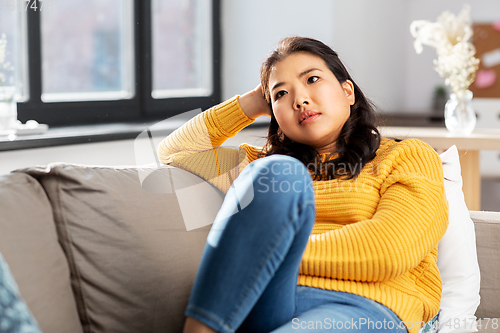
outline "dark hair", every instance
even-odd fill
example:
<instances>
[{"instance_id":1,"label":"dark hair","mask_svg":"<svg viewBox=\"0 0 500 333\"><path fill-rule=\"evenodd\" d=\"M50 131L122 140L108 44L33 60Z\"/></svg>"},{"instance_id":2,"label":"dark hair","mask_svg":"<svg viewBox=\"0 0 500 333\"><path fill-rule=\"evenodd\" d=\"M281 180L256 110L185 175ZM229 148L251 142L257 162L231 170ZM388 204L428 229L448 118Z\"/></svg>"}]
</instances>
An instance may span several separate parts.
<instances>
[{"instance_id":1,"label":"dark hair","mask_svg":"<svg viewBox=\"0 0 500 333\"><path fill-rule=\"evenodd\" d=\"M288 138L281 131L274 115L272 114L267 137L267 141L260 155L265 156L280 154L291 156L303 162L310 170L314 171L314 177L323 177L352 179L358 176L364 166L375 157L376 152L380 145L381 137L375 125L376 117L374 106L365 96L351 77L335 51L320 41L311 38L299 37L290 37L282 40L277 47L262 65L260 78L263 92L266 100L272 108L269 87L270 72L274 65L291 54L298 52L306 52L322 58L325 63L341 84L349 80L353 83L354 88L355 102L351 107L350 114L340 133L336 143L336 150L331 152L325 160L321 161L319 153L313 148L307 145L295 142ZM317 173L318 163L321 170L326 172Z\"/></svg>"}]
</instances>

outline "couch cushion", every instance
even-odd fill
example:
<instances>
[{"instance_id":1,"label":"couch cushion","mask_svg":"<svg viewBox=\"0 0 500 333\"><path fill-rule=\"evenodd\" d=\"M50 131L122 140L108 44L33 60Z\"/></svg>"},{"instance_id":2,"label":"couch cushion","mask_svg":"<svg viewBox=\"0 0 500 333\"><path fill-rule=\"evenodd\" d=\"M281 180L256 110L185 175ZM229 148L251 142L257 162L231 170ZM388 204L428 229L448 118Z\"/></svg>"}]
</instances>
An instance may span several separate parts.
<instances>
[{"instance_id":1,"label":"couch cushion","mask_svg":"<svg viewBox=\"0 0 500 333\"><path fill-rule=\"evenodd\" d=\"M16 173L0 177L0 250L9 266L18 285L21 294L40 326L43 332L59 333L82 332L82 329L70 284L70 273L66 259L57 238L51 206L41 185L33 178L26 174Z\"/></svg>"},{"instance_id":2,"label":"couch cushion","mask_svg":"<svg viewBox=\"0 0 500 333\"><path fill-rule=\"evenodd\" d=\"M222 193L199 178L184 171L170 167L157 169L126 167L117 168L105 167L91 167L63 164L54 164L44 168L31 168L24 171L38 178L43 185L51 201L62 244L69 259L73 286L85 332L152 332L181 332L184 320L184 312L210 227L223 199ZM187 229L182 216L197 216L204 227ZM178 193L184 198L182 210L179 204ZM138 177L145 172L149 177ZM199 214L186 214L191 211Z\"/></svg>"},{"instance_id":3,"label":"couch cushion","mask_svg":"<svg viewBox=\"0 0 500 333\"><path fill-rule=\"evenodd\" d=\"M481 301L476 313L476 318L500 318L500 267L499 263L500 245L500 213L496 212L472 212L470 213L475 225L477 249L478 258L481 274L481 287L480 289Z\"/></svg>"}]
</instances>

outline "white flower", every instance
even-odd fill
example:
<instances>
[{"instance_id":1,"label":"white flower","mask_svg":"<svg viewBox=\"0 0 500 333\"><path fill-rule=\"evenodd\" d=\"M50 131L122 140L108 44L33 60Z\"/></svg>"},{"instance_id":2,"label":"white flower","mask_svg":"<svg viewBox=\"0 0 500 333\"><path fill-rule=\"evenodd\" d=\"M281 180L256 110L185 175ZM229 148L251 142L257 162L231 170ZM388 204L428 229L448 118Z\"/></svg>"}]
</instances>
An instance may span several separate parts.
<instances>
[{"instance_id":1,"label":"white flower","mask_svg":"<svg viewBox=\"0 0 500 333\"><path fill-rule=\"evenodd\" d=\"M9 86L14 86L14 79L13 75L8 75L8 72L14 73L14 66L10 62L6 61L6 53L7 39L5 34L3 33L0 38L0 101L11 101L14 97L13 92L14 90L6 88Z\"/></svg>"},{"instance_id":2,"label":"white flower","mask_svg":"<svg viewBox=\"0 0 500 333\"><path fill-rule=\"evenodd\" d=\"M427 45L436 48L438 59L434 61L435 69L441 76L445 78L445 83L450 86L453 93L458 94L462 94L472 83L475 78L475 73L479 65L479 59L474 57L475 52L475 48L469 41L473 34L471 26L470 9L469 5L464 5L458 17L447 11L443 12L434 23L423 20L417 20L412 22L410 29L412 36L416 38L414 45L416 51L419 55L423 50L422 45Z\"/></svg>"}]
</instances>

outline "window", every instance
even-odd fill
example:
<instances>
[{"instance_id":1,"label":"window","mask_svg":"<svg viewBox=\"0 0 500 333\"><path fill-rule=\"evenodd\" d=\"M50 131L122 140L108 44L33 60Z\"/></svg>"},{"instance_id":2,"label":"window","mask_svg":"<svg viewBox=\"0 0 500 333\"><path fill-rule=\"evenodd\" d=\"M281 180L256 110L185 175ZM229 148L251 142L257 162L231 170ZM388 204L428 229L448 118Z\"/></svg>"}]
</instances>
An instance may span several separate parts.
<instances>
[{"instance_id":1,"label":"window","mask_svg":"<svg viewBox=\"0 0 500 333\"><path fill-rule=\"evenodd\" d=\"M210 32L211 20L211 9L208 1L200 0L154 0L151 12L152 18L152 33L153 89L152 94L153 98L196 96L209 96L212 92L211 72L212 54L212 40ZM186 55L179 58L179 54Z\"/></svg>"},{"instance_id":2,"label":"window","mask_svg":"<svg viewBox=\"0 0 500 333\"><path fill-rule=\"evenodd\" d=\"M167 118L176 114L199 108L205 109L220 102L220 63L219 0L85 0L0 0L0 35L4 31L16 41L16 49L22 56L15 59L25 59L25 64L15 67L24 70L17 71L16 82L22 82L24 100L18 103L18 119L24 122L30 119L53 126L135 121L150 121ZM11 1L16 4L14 12L1 6Z\"/></svg>"}]
</instances>

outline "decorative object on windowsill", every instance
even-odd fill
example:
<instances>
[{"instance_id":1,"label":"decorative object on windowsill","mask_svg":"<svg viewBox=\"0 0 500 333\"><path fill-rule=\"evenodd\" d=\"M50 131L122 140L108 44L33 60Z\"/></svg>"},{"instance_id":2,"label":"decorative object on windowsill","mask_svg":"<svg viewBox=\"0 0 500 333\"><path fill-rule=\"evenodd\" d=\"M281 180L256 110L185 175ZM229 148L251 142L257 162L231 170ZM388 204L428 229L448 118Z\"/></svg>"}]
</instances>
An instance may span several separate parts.
<instances>
[{"instance_id":1,"label":"decorative object on windowsill","mask_svg":"<svg viewBox=\"0 0 500 333\"><path fill-rule=\"evenodd\" d=\"M445 108L445 105L448 99L448 94L446 89L444 85L440 85L435 87L433 98L433 103L432 110L436 113L442 113Z\"/></svg>"},{"instance_id":2,"label":"decorative object on windowsill","mask_svg":"<svg viewBox=\"0 0 500 333\"><path fill-rule=\"evenodd\" d=\"M470 7L465 4L460 13L456 16L446 10L438 17L437 22L431 22L424 20L417 20L412 22L410 28L412 36L416 38L414 45L416 51L419 55L423 49L423 44L436 48L438 58L434 60L435 69L441 77L445 77L445 84L450 86L451 90L450 98L445 107L445 124L448 130L455 134L469 134L474 130L476 123L476 116L471 104L472 92L467 89L474 81L480 60L474 57L475 49L469 40L472 36L471 20L469 15Z\"/></svg>"},{"instance_id":3,"label":"decorative object on windowsill","mask_svg":"<svg viewBox=\"0 0 500 333\"><path fill-rule=\"evenodd\" d=\"M6 49L7 43L7 39L5 34L0 35L0 136L8 136L9 139L13 140L18 135L24 135L43 134L49 127L45 124L40 124L34 120L29 120L23 125L17 118L17 111L16 88L14 80L14 66L8 61L6 61L7 55Z\"/></svg>"}]
</instances>

